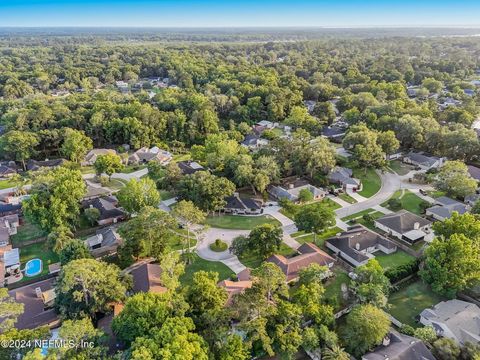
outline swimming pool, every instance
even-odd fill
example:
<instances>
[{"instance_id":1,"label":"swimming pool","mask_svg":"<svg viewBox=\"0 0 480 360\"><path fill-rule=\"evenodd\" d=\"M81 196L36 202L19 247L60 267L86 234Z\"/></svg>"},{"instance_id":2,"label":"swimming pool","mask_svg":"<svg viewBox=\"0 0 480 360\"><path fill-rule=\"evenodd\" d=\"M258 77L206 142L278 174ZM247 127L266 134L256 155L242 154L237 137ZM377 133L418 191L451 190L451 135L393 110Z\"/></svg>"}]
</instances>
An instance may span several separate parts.
<instances>
[{"instance_id":1,"label":"swimming pool","mask_svg":"<svg viewBox=\"0 0 480 360\"><path fill-rule=\"evenodd\" d=\"M28 261L25 266L25 276L30 277L32 277L38 275L42 272L42 260L37 258Z\"/></svg>"}]
</instances>

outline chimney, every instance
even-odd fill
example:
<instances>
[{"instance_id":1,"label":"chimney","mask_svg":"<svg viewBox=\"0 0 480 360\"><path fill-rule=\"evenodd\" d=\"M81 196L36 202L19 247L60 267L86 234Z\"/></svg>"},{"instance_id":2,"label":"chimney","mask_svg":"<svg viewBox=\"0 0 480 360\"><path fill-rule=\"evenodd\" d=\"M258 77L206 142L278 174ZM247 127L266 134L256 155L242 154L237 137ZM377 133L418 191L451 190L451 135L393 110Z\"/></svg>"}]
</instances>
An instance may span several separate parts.
<instances>
[{"instance_id":1,"label":"chimney","mask_svg":"<svg viewBox=\"0 0 480 360\"><path fill-rule=\"evenodd\" d=\"M42 291L40 287L36 287L35 289L35 293L37 297L38 298L42 298Z\"/></svg>"},{"instance_id":2,"label":"chimney","mask_svg":"<svg viewBox=\"0 0 480 360\"><path fill-rule=\"evenodd\" d=\"M355 245L356 250L358 250L359 252L360 248L360 243L357 242Z\"/></svg>"},{"instance_id":3,"label":"chimney","mask_svg":"<svg viewBox=\"0 0 480 360\"><path fill-rule=\"evenodd\" d=\"M420 227L420 223L419 222L415 222L414 225L414 230L418 230Z\"/></svg>"}]
</instances>

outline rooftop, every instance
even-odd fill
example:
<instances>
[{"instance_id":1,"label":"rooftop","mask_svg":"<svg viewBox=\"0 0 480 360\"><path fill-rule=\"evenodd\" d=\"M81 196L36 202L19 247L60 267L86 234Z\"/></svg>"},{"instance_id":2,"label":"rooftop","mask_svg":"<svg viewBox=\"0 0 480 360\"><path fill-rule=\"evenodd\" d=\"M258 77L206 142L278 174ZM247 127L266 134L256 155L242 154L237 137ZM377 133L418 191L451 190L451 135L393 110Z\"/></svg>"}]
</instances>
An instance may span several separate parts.
<instances>
[{"instance_id":1,"label":"rooftop","mask_svg":"<svg viewBox=\"0 0 480 360\"><path fill-rule=\"evenodd\" d=\"M168 290L164 287L163 287L160 280L160 276L162 271L158 264L143 264L138 267L134 269L130 272L133 278L133 288L134 292L147 292L162 293Z\"/></svg>"},{"instance_id":2,"label":"rooftop","mask_svg":"<svg viewBox=\"0 0 480 360\"><path fill-rule=\"evenodd\" d=\"M402 210L396 213L386 215L374 221L377 222L401 234L407 233L412 230L417 230L420 228L430 225L432 222L406 210Z\"/></svg>"}]
</instances>

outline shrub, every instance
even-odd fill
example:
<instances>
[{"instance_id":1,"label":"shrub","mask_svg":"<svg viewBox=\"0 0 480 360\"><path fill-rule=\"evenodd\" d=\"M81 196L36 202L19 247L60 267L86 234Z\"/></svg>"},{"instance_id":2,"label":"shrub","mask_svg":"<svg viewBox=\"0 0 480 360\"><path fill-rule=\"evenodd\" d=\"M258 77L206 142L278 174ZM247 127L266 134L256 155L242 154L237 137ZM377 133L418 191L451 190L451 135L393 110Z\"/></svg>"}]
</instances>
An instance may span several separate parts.
<instances>
[{"instance_id":1,"label":"shrub","mask_svg":"<svg viewBox=\"0 0 480 360\"><path fill-rule=\"evenodd\" d=\"M222 252L227 250L228 248L228 244L219 239L216 239L214 243L210 244L210 249L213 251L218 252Z\"/></svg>"},{"instance_id":2,"label":"shrub","mask_svg":"<svg viewBox=\"0 0 480 360\"><path fill-rule=\"evenodd\" d=\"M393 199L388 200L388 206L393 210L400 210L402 206L401 202L400 200L396 198L391 198Z\"/></svg>"},{"instance_id":3,"label":"shrub","mask_svg":"<svg viewBox=\"0 0 480 360\"><path fill-rule=\"evenodd\" d=\"M393 268L389 268L389 269L385 271L385 276L389 279L391 283L394 283L410 275L417 273L419 269L419 261L418 259L414 259L407 263Z\"/></svg>"}]
</instances>

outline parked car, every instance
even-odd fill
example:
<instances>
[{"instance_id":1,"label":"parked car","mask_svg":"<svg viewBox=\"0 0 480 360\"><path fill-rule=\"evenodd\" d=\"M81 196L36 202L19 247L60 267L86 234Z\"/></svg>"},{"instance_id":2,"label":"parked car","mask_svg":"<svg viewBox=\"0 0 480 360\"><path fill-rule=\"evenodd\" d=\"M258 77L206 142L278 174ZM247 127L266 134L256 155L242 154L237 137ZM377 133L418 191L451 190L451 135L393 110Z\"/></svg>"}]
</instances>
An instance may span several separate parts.
<instances>
[{"instance_id":1,"label":"parked car","mask_svg":"<svg viewBox=\"0 0 480 360\"><path fill-rule=\"evenodd\" d=\"M419 192L423 195L425 196L428 195L427 191L423 189L419 189Z\"/></svg>"}]
</instances>

